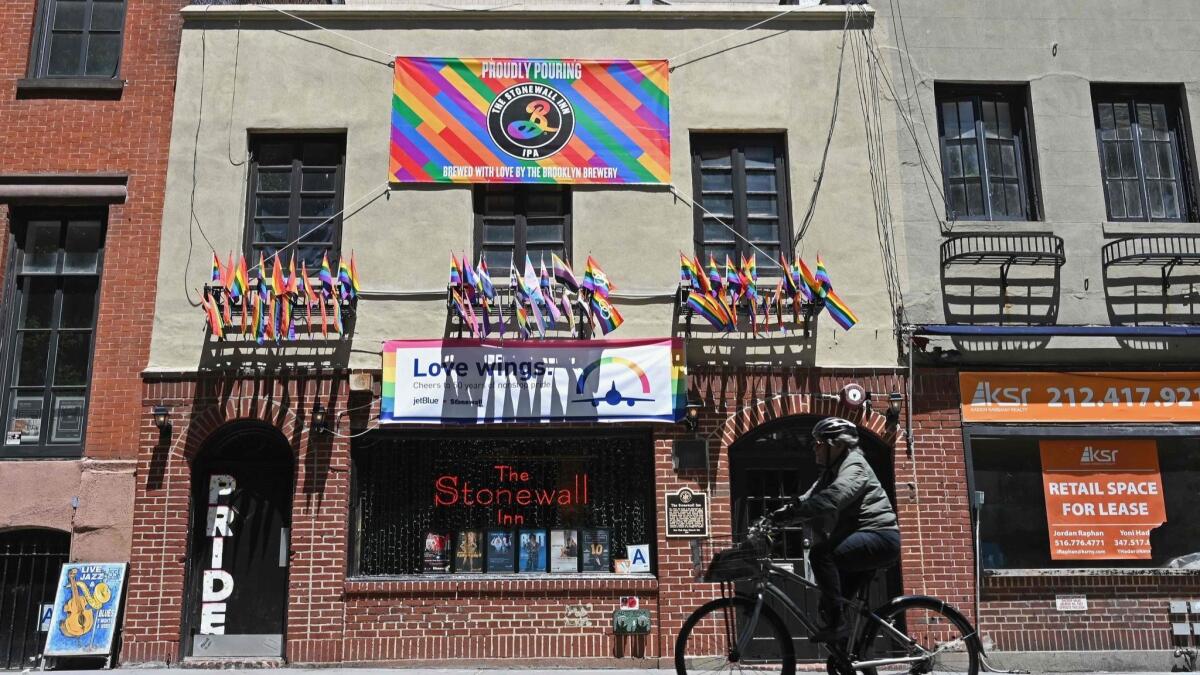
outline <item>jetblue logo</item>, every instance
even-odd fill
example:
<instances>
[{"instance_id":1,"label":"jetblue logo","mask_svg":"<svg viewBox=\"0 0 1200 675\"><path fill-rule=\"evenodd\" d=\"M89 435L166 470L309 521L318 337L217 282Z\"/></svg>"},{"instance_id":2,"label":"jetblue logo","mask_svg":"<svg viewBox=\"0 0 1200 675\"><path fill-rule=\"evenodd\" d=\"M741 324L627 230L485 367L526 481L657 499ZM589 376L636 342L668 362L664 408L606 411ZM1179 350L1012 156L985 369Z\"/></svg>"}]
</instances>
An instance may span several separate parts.
<instances>
[{"instance_id":1,"label":"jetblue logo","mask_svg":"<svg viewBox=\"0 0 1200 675\"><path fill-rule=\"evenodd\" d=\"M1085 446L1082 452L1080 460L1080 464L1115 464L1117 460L1118 449L1108 449L1094 448L1090 446Z\"/></svg>"},{"instance_id":2,"label":"jetblue logo","mask_svg":"<svg viewBox=\"0 0 1200 675\"><path fill-rule=\"evenodd\" d=\"M1020 407L1029 405L1029 395L1032 388L1008 387L994 387L988 382L984 381L978 384L971 401L971 407Z\"/></svg>"}]
</instances>

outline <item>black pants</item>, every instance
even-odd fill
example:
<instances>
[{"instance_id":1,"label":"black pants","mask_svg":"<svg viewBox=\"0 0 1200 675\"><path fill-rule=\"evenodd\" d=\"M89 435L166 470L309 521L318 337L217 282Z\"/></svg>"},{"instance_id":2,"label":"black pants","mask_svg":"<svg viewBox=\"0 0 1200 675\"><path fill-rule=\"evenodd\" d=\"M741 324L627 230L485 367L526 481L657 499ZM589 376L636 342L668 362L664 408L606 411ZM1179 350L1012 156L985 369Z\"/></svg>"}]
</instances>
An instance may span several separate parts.
<instances>
[{"instance_id":1,"label":"black pants","mask_svg":"<svg viewBox=\"0 0 1200 675\"><path fill-rule=\"evenodd\" d=\"M851 600L872 575L873 571L887 566L899 559L900 537L898 530L882 530L878 531L857 531L840 540L824 542L813 547L810 552L810 561L816 582L823 591L819 605L822 616L828 625L835 627L841 625L842 615L837 599L838 595Z\"/></svg>"}]
</instances>

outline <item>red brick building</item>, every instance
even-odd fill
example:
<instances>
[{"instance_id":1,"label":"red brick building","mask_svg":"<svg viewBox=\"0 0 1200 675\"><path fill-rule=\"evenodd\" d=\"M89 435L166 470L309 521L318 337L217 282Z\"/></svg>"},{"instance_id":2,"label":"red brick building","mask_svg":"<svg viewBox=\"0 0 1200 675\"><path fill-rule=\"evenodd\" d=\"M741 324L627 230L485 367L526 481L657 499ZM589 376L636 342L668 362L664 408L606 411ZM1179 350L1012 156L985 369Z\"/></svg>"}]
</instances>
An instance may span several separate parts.
<instances>
[{"instance_id":1,"label":"red brick building","mask_svg":"<svg viewBox=\"0 0 1200 675\"><path fill-rule=\"evenodd\" d=\"M153 312L167 152L169 142L182 2L128 3L118 0L75 2L24 0L0 6L0 277L3 281L0 299L0 409L5 435L0 450L0 550L10 568L25 571L5 576L5 583L31 591L0 589L9 604L0 613L0 652L11 656L0 668L35 664L46 634L37 632L30 606L52 599L59 562L129 560L135 463L141 439L141 371L146 363Z\"/></svg>"}]
</instances>

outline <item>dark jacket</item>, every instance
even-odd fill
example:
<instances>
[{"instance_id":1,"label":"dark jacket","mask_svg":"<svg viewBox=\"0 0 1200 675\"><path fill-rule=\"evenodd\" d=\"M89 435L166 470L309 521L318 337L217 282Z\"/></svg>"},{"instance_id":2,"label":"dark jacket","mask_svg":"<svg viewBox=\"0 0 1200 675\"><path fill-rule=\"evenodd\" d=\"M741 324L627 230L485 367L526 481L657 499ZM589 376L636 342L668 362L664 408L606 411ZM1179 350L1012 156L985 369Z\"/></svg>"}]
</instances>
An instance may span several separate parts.
<instances>
[{"instance_id":1,"label":"dark jacket","mask_svg":"<svg viewBox=\"0 0 1200 675\"><path fill-rule=\"evenodd\" d=\"M840 460L829 466L807 492L796 499L782 519L783 524L799 521L809 521L818 537L838 541L857 531L898 530L897 518L887 495L863 454L856 448L844 453Z\"/></svg>"}]
</instances>

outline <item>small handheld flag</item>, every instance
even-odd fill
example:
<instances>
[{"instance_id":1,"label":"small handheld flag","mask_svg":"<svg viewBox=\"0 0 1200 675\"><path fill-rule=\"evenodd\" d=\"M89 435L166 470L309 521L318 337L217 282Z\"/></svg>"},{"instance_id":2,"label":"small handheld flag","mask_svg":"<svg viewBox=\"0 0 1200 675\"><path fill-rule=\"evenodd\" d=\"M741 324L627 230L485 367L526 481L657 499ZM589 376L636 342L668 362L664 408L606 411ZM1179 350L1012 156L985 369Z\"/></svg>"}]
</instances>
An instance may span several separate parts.
<instances>
[{"instance_id":1,"label":"small handheld flag","mask_svg":"<svg viewBox=\"0 0 1200 675\"><path fill-rule=\"evenodd\" d=\"M349 266L351 286L353 290L354 296L356 296L361 292L354 251L352 251L350 258Z\"/></svg>"},{"instance_id":2,"label":"small handheld flag","mask_svg":"<svg viewBox=\"0 0 1200 675\"><path fill-rule=\"evenodd\" d=\"M343 299L353 299L356 295L350 273L348 261L344 256L339 260L338 271L338 282L340 287L340 291Z\"/></svg>"},{"instance_id":3,"label":"small handheld flag","mask_svg":"<svg viewBox=\"0 0 1200 675\"><path fill-rule=\"evenodd\" d=\"M848 330L854 326L858 321L857 317L841 299L836 293L831 290L826 293L825 302L825 306L831 316L844 330Z\"/></svg>"},{"instance_id":4,"label":"small handheld flag","mask_svg":"<svg viewBox=\"0 0 1200 675\"><path fill-rule=\"evenodd\" d=\"M723 286L722 278L718 264L710 252L708 271L710 284L712 289L715 294L720 294Z\"/></svg>"},{"instance_id":5,"label":"small handheld flag","mask_svg":"<svg viewBox=\"0 0 1200 675\"><path fill-rule=\"evenodd\" d=\"M330 297L333 293L333 279L330 265L327 254L323 254L321 266L317 277L322 284L322 292L326 297Z\"/></svg>"},{"instance_id":6,"label":"small handheld flag","mask_svg":"<svg viewBox=\"0 0 1200 675\"><path fill-rule=\"evenodd\" d=\"M612 290L616 290L616 286L612 284L607 275L599 266L592 256L588 255L585 271L585 280L583 286L597 295L607 298Z\"/></svg>"},{"instance_id":7,"label":"small handheld flag","mask_svg":"<svg viewBox=\"0 0 1200 675\"><path fill-rule=\"evenodd\" d=\"M817 259L815 279L820 285L823 290L827 292L832 290L832 283L820 254L818 252Z\"/></svg>"},{"instance_id":8,"label":"small handheld flag","mask_svg":"<svg viewBox=\"0 0 1200 675\"><path fill-rule=\"evenodd\" d=\"M571 270L570 266L567 264L554 253L552 253L552 266L554 278L565 286L573 291L579 291L579 283Z\"/></svg>"},{"instance_id":9,"label":"small handheld flag","mask_svg":"<svg viewBox=\"0 0 1200 675\"><path fill-rule=\"evenodd\" d=\"M606 335L617 329L623 322L624 320L616 308L607 299L604 295L596 294L591 297L591 309L597 323L600 327L602 334Z\"/></svg>"},{"instance_id":10,"label":"small handheld flag","mask_svg":"<svg viewBox=\"0 0 1200 675\"><path fill-rule=\"evenodd\" d=\"M728 316L717 300L707 295L693 293L688 296L687 305L694 313L704 318L717 329L727 329L729 324Z\"/></svg>"}]
</instances>

